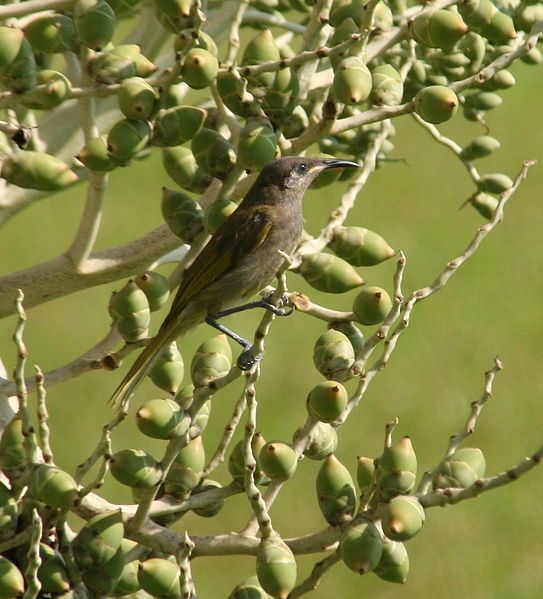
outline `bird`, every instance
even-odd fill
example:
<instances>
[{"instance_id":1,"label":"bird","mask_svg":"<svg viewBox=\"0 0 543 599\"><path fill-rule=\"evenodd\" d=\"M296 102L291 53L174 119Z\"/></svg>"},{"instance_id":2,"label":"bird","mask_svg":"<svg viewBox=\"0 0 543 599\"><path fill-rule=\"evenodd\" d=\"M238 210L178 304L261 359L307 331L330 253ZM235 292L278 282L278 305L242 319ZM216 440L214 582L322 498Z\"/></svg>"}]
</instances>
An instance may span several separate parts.
<instances>
[{"instance_id":1,"label":"bird","mask_svg":"<svg viewBox=\"0 0 543 599\"><path fill-rule=\"evenodd\" d=\"M112 395L109 402L122 411L128 400L166 346L198 324L227 308L238 304L265 287L273 280L284 261L284 255L291 255L298 243L303 229L302 198L312 181L322 172L329 169L360 167L357 163L346 159L288 156L274 160L264 167L238 207L219 227L184 274L169 311L157 333L138 357Z\"/></svg>"}]
</instances>

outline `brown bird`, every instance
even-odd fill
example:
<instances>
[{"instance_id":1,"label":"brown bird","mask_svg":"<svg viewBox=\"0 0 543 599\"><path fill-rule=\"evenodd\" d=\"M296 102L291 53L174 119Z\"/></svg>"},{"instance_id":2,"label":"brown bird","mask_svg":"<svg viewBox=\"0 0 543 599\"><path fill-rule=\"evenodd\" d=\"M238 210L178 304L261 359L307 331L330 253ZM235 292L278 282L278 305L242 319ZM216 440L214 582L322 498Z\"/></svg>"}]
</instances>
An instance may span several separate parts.
<instances>
[{"instance_id":1,"label":"brown bird","mask_svg":"<svg viewBox=\"0 0 543 599\"><path fill-rule=\"evenodd\" d=\"M320 173L328 169L360 166L349 160L300 157L286 157L273 161L264 168L237 209L227 218L185 272L169 312L156 335L136 360L109 400L119 409L123 409L130 396L148 372L164 347L199 323L216 315L229 306L234 306L266 286L275 276L285 259L280 252L290 255L295 249L303 230L302 198L310 184Z\"/></svg>"}]
</instances>

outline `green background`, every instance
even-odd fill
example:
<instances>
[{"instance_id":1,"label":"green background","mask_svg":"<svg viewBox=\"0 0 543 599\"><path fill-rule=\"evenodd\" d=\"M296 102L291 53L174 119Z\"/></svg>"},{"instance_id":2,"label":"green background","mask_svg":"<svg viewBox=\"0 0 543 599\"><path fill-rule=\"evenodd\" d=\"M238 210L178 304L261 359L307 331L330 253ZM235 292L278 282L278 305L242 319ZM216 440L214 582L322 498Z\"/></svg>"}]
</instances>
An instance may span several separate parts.
<instances>
[{"instance_id":1,"label":"green background","mask_svg":"<svg viewBox=\"0 0 543 599\"><path fill-rule=\"evenodd\" d=\"M421 472L440 459L450 435L462 427L471 403L482 393L483 375L498 354L506 367L496 381L494 396L485 408L475 434L465 445L482 447L490 474L501 472L530 454L543 442L542 302L541 238L543 233L542 188L543 129L541 123L543 84L542 69L520 65L514 69L518 86L503 93L504 105L488 114L489 132L503 143L499 153L476 164L482 172L503 172L514 177L524 159L541 159L506 208L505 219L474 256L438 295L416 307L409 330L404 333L386 370L375 378L362 404L341 430L337 456L355 473L355 455L378 456L382 446L385 423L398 416L397 438L409 433L417 453ZM410 577L404 587L387 584L371 574L361 578L339 564L325 577L313 598L400 597L540 598L541 594L543 471L537 469L515 483L454 507L429 509L424 530L407 545L411 561ZM474 188L461 164L445 148L436 144L409 116L396 121L395 159L372 175L348 221L377 231L408 257L404 293L430 283L448 260L461 253L484 220L470 207L458 209ZM293 431L305 419L305 396L321 378L312 366L312 345L325 325L298 312L291 317L274 321L256 394L259 402L259 428L267 439L290 440ZM29 310L25 339L30 351L28 375L36 363L46 372L69 361L98 341L110 327L107 309L109 293L122 282L81 292ZM92 452L102 426L113 416L106 402L133 357L128 358L121 371L91 373L49 389L48 400L56 462L70 471ZM1 274L50 259L68 248L83 209L84 190L82 186L40 201L7 224L0 237ZM170 183L162 170L158 150L149 158L112 174L97 250L132 239L160 224L160 186ZM275 526L285 538L321 530L325 523L317 508L314 482L319 463L304 460L270 512ZM255 571L252 557L195 559L192 567L200 598L226 597L230 588ZM189 514L174 526L193 535L223 533L241 528L249 513L246 498L236 495L219 516L208 521ZM239 380L214 398L211 419L203 438L210 456L242 387ZM316 234L345 187L339 185L306 194L306 227ZM159 457L163 443L147 440L135 428L132 414L114 434L114 449L142 446ZM336 296L311 291L299 276L289 275L290 288L308 292L314 300L336 309L349 309L355 293ZM485 130L459 116L441 129L463 145ZM16 320L9 317L0 322L0 354L11 371L16 354L10 339ZM393 260L362 272L368 283L392 289ZM203 325L179 344L187 364L198 344L213 333ZM260 316L246 313L229 321L235 329L249 336ZM129 502L128 492L109 479L103 493L114 501ZM300 581L306 576L318 555L298 558ZM134 400L161 395L146 382ZM224 484L230 480L223 465L214 476ZM153 318L153 327L158 326L163 312Z\"/></svg>"}]
</instances>

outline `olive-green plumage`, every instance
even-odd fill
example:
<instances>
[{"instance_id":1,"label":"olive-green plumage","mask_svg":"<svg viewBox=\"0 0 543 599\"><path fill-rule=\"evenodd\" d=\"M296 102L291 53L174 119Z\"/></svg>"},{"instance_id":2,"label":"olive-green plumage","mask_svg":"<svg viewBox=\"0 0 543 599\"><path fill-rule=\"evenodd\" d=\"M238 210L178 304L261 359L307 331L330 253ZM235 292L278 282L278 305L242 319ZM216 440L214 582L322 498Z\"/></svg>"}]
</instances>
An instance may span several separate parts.
<instances>
[{"instance_id":1,"label":"olive-green plumage","mask_svg":"<svg viewBox=\"0 0 543 599\"><path fill-rule=\"evenodd\" d=\"M170 342L185 333L208 316L235 305L264 287L274 278L284 259L281 253L292 254L297 244L303 228L302 196L318 174L330 168L357 167L356 163L347 160L299 157L285 157L272 162L264 168L239 206L217 230L192 264L186 270L169 312L157 334L137 359L110 399L120 409L150 369L160 351Z\"/></svg>"}]
</instances>

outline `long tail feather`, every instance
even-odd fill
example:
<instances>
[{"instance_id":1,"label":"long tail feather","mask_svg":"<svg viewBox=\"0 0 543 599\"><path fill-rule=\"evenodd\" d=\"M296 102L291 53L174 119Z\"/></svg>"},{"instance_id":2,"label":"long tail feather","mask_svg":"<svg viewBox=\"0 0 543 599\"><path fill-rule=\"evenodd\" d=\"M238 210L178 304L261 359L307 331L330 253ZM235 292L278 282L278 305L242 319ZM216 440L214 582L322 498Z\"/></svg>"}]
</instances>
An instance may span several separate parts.
<instances>
[{"instance_id":1,"label":"long tail feather","mask_svg":"<svg viewBox=\"0 0 543 599\"><path fill-rule=\"evenodd\" d=\"M116 410L120 411L124 409L128 400L144 378L148 374L157 358L167 344L171 342L176 336L172 333L176 328L176 321L170 321L166 326L161 328L157 334L137 358L132 366L112 395L108 403L112 404Z\"/></svg>"}]
</instances>

